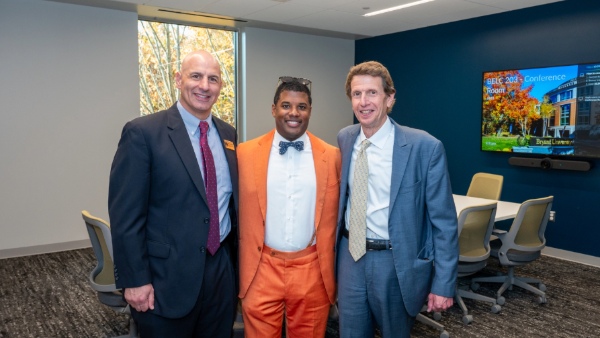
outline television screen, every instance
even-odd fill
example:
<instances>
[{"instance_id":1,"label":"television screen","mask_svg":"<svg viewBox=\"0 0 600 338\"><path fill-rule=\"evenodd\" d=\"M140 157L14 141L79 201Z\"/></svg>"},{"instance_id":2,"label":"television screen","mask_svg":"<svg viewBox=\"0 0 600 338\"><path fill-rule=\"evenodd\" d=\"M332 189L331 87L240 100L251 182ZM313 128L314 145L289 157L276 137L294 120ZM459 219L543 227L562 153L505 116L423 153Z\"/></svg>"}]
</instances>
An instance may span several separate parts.
<instances>
[{"instance_id":1,"label":"television screen","mask_svg":"<svg viewBox=\"0 0 600 338\"><path fill-rule=\"evenodd\" d=\"M540 68L491 71L483 72L483 88L481 137L481 150L563 157L600 158L600 62Z\"/></svg>"}]
</instances>

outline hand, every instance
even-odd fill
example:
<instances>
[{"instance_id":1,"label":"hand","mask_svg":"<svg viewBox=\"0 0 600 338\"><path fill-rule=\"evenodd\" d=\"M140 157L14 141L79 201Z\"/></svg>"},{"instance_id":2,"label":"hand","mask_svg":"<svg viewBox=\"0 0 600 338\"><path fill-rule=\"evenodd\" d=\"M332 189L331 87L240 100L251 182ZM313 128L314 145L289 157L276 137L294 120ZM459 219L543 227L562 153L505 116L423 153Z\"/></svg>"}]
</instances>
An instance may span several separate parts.
<instances>
[{"instance_id":1,"label":"hand","mask_svg":"<svg viewBox=\"0 0 600 338\"><path fill-rule=\"evenodd\" d=\"M453 304L453 298L449 298L441 296L436 295L432 293L430 293L428 297L428 305L427 312L441 312L446 310L452 306Z\"/></svg>"},{"instance_id":2,"label":"hand","mask_svg":"<svg viewBox=\"0 0 600 338\"><path fill-rule=\"evenodd\" d=\"M139 312L145 312L149 309L154 311L154 292L152 284L147 284L140 287L132 288L126 288L124 295L125 299L130 306Z\"/></svg>"}]
</instances>

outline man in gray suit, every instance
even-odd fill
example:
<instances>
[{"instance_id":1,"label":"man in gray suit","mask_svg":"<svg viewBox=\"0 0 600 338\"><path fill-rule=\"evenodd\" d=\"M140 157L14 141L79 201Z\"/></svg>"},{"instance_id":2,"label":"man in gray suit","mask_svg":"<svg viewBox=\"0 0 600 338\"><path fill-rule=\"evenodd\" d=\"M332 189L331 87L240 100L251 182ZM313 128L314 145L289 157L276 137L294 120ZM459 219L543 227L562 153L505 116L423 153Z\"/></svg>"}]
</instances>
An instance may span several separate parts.
<instances>
[{"instance_id":1,"label":"man in gray suit","mask_svg":"<svg viewBox=\"0 0 600 338\"><path fill-rule=\"evenodd\" d=\"M375 327L379 328L384 337L409 337L416 316L426 301L429 311L443 311L453 305L458 259L457 218L452 195L444 148L441 142L425 132L399 125L387 116L395 101L395 91L389 71L381 63L370 61L352 67L346 79L346 94L351 100L353 112L360 123L342 129L337 136L342 156L336 268L338 284L338 299L341 337L373 337Z\"/></svg>"}]
</instances>

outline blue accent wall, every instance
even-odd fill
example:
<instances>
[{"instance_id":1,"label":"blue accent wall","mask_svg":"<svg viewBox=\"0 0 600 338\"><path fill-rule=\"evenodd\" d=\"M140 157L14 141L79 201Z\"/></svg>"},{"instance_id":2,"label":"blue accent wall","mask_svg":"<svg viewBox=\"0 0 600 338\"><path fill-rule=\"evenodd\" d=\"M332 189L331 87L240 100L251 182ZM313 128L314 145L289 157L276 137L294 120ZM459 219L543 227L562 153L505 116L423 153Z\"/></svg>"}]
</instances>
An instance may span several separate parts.
<instances>
[{"instance_id":1,"label":"blue accent wall","mask_svg":"<svg viewBox=\"0 0 600 338\"><path fill-rule=\"evenodd\" d=\"M355 63L371 60L382 62L391 72L397 92L395 105L391 115L400 124L426 130L444 143L447 152L453 189L455 193L466 194L473 173L488 172L504 175L502 199L517 202L550 195L555 195L553 208L556 212L556 222L550 222L546 232L547 246L600 257L600 161L591 161L593 168L586 172L519 167L507 164L512 154L480 152L482 86L482 71L531 68L600 61L600 0L568 0L562 2L489 16L355 41Z\"/></svg>"}]
</instances>

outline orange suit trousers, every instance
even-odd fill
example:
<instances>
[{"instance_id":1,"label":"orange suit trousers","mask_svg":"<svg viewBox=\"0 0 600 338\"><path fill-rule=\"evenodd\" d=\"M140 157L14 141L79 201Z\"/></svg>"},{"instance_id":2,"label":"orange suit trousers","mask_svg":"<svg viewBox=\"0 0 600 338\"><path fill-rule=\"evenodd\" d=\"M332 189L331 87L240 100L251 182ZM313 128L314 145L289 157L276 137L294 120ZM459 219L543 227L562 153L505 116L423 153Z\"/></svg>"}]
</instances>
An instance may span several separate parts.
<instances>
[{"instance_id":1,"label":"orange suit trousers","mask_svg":"<svg viewBox=\"0 0 600 338\"><path fill-rule=\"evenodd\" d=\"M282 325L285 314L286 328L286 337L291 338L324 337L325 335L330 305L321 274L316 248L314 245L298 252L282 252L271 249L265 245L262 252L261 259L257 272L242 303L242 309L245 338L280 338L282 334Z\"/></svg>"}]
</instances>

